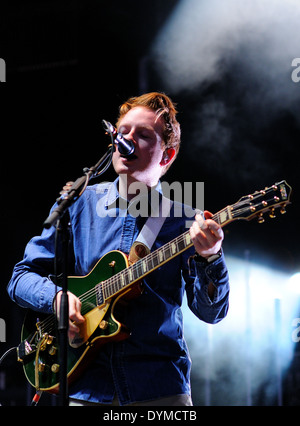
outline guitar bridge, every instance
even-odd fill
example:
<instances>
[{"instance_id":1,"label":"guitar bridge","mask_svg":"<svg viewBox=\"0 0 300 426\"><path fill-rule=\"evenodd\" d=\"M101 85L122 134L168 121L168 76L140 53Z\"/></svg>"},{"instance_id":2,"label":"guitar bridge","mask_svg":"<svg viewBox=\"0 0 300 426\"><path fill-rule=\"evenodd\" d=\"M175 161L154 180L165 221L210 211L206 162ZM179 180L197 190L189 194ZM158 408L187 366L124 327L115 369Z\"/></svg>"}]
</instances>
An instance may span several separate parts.
<instances>
[{"instance_id":1,"label":"guitar bridge","mask_svg":"<svg viewBox=\"0 0 300 426\"><path fill-rule=\"evenodd\" d=\"M25 340L21 342L17 348L17 357L18 361L24 363L22 364L26 364L27 361L28 363L34 354L35 354L36 350L36 345L31 343L30 344L28 340Z\"/></svg>"},{"instance_id":2,"label":"guitar bridge","mask_svg":"<svg viewBox=\"0 0 300 426\"><path fill-rule=\"evenodd\" d=\"M50 355L54 355L56 351L56 347L53 345L54 337L48 334L44 334L40 339L39 336L39 331L32 334L26 339L21 342L17 348L17 360L24 364L28 363L36 353L39 345L39 351L45 351L47 348Z\"/></svg>"}]
</instances>

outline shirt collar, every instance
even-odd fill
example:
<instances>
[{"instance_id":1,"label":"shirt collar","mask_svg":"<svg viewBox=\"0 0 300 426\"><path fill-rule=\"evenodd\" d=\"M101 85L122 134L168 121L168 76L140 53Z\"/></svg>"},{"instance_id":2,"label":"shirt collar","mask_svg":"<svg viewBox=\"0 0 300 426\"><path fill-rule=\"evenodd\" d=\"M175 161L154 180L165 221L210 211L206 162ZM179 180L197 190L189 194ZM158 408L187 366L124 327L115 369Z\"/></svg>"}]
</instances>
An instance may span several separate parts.
<instances>
[{"instance_id":1,"label":"shirt collar","mask_svg":"<svg viewBox=\"0 0 300 426\"><path fill-rule=\"evenodd\" d=\"M119 198L121 198L118 191L118 183L119 179L118 177L115 181L110 184L108 188L107 195L105 203L105 207L108 208L109 208L116 205L116 200Z\"/></svg>"},{"instance_id":2,"label":"shirt collar","mask_svg":"<svg viewBox=\"0 0 300 426\"><path fill-rule=\"evenodd\" d=\"M110 184L107 190L107 194L105 204L105 208L108 209L114 207L116 207L116 203L118 199L119 200L119 204L121 204L125 206L128 206L128 201L121 197L118 191L119 177L113 182L111 183ZM148 201L151 206L151 199L158 199L156 198L151 196L152 191L157 191L159 195L159 199L161 198L162 192L162 188L160 180L157 185L151 189L152 190L148 192Z\"/></svg>"}]
</instances>

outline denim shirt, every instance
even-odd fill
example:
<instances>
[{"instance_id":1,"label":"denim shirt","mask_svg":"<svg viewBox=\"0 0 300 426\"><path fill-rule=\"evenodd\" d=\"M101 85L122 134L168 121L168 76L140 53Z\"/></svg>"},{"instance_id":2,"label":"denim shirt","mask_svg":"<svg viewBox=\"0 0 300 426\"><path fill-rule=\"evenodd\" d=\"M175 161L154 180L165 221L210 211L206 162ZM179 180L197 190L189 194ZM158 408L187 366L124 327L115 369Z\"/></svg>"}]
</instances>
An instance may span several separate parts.
<instances>
[{"instance_id":1,"label":"denim shirt","mask_svg":"<svg viewBox=\"0 0 300 426\"><path fill-rule=\"evenodd\" d=\"M228 308L229 284L228 273L223 255L215 261L209 264L196 261L191 257L195 252L193 246L143 278L144 292L138 297L130 301L125 312L122 320L131 331L130 337L124 341L108 343L101 348L96 358L81 376L69 389L69 397L103 403L111 403L116 393L121 405L179 394L191 394L190 377L191 361L183 333L183 320L181 308L184 292L186 291L188 306L200 320L210 323L217 323L226 316ZM86 276L102 256L112 250L119 250L127 254L145 222L145 218L132 216L118 193L116 182L89 186L78 200L69 208L71 242L69 275ZM43 231L41 236L35 237L27 244L23 260L15 266L8 290L10 297L20 306L51 314L55 293L61 289L55 286L49 276L54 273L55 243L55 226ZM186 231L186 220L192 220L186 216L183 206L175 202L153 245L152 251L160 247ZM209 299L207 288L210 281L215 285L214 300ZM174 214L175 209L182 210L181 218Z\"/></svg>"}]
</instances>

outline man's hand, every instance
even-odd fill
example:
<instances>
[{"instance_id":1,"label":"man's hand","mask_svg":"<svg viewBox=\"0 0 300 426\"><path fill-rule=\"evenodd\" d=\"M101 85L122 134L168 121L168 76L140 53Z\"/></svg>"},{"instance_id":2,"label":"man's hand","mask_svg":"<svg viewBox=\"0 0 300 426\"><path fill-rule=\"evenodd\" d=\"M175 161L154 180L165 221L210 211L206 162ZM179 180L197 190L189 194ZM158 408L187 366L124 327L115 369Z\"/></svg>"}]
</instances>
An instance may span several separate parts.
<instances>
[{"instance_id":1,"label":"man's hand","mask_svg":"<svg viewBox=\"0 0 300 426\"><path fill-rule=\"evenodd\" d=\"M68 291L69 314L69 328L68 332L69 336L69 339L72 340L79 331L79 329L76 325L76 323L82 323L86 320L85 319L81 314L81 302L78 297L77 297L72 293ZM62 291L59 291L56 296L54 304L56 315L57 313L57 318L59 318L60 304L61 299Z\"/></svg>"},{"instance_id":2,"label":"man's hand","mask_svg":"<svg viewBox=\"0 0 300 426\"><path fill-rule=\"evenodd\" d=\"M195 221L190 229L190 235L196 250L199 255L206 258L218 253L221 248L223 239L224 239L224 234L221 226L210 218L214 215L207 211L203 211L206 219L205 221L199 213L195 217Z\"/></svg>"}]
</instances>

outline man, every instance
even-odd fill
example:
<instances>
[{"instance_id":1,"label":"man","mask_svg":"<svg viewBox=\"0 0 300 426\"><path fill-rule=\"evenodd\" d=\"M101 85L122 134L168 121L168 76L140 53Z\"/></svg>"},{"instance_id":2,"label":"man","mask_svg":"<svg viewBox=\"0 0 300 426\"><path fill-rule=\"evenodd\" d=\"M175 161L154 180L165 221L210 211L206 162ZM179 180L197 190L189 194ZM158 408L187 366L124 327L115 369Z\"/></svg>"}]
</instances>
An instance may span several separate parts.
<instances>
[{"instance_id":1,"label":"man","mask_svg":"<svg viewBox=\"0 0 300 426\"><path fill-rule=\"evenodd\" d=\"M189 307L199 319L209 323L215 323L223 319L227 313L229 288L228 275L221 247L224 235L220 226L211 219L212 215L207 211L205 221L202 214L197 214L189 232L193 246L143 278L143 294L129 302L123 313L123 321L131 331L130 337L124 341L108 343L101 348L96 358L77 381L70 386L69 392L72 404L86 405L96 403L100 404L141 405L191 405L190 373L191 363L187 347L183 335L183 321L180 307L185 289ZM166 95L154 92L130 99L122 105L116 129L127 139L132 141L135 147L134 155L128 158L121 155L117 148L113 155L113 166L119 176L114 183L90 186L69 210L71 227L73 269L72 274L82 276L88 274L99 259L110 250L119 250L127 254L146 221L145 217L130 214L130 208L136 194L131 193L130 188L134 183L143 184L151 195L155 191L161 193L160 177L165 173L177 156L180 142L180 127L176 119L176 110L173 103ZM26 249L24 259L16 265L8 289L10 297L19 305L43 312L52 312L54 304L59 311L61 291L56 292L53 282L48 278L53 272L55 227L30 241ZM182 205L174 203L157 236L151 250L155 250L185 232L186 214ZM78 331L78 326L85 320L80 311L81 301L69 291L69 337L74 337ZM182 214L178 216L178 208Z\"/></svg>"}]
</instances>

